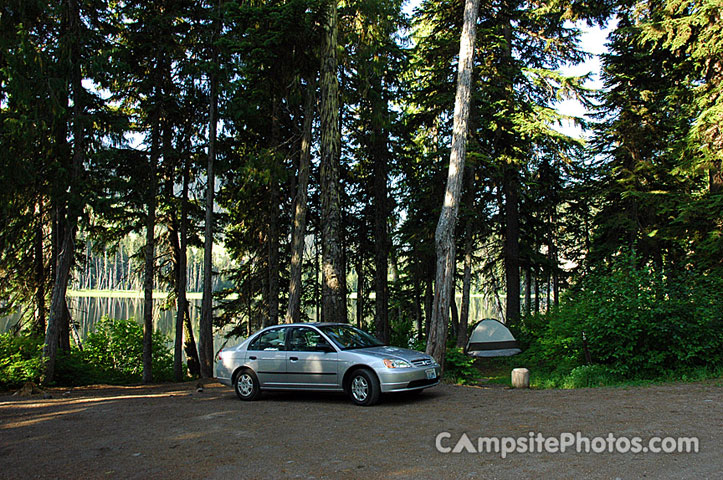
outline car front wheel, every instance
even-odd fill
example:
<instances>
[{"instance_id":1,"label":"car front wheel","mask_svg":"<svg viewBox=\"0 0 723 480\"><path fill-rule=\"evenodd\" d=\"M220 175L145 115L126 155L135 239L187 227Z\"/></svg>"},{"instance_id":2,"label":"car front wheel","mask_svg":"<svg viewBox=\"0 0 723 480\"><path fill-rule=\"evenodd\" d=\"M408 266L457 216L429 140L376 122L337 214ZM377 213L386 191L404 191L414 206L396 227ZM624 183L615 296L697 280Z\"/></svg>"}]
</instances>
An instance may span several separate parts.
<instances>
[{"instance_id":1,"label":"car front wheel","mask_svg":"<svg viewBox=\"0 0 723 480\"><path fill-rule=\"evenodd\" d=\"M359 369L353 372L350 377L348 389L351 399L355 404L363 406L370 406L376 404L380 397L380 387L379 382L375 375L367 370Z\"/></svg>"},{"instance_id":2,"label":"car front wheel","mask_svg":"<svg viewBox=\"0 0 723 480\"><path fill-rule=\"evenodd\" d=\"M260 394L260 389L258 379L254 372L248 369L240 372L236 377L234 383L234 388L237 395L241 400L248 401L255 400Z\"/></svg>"}]
</instances>

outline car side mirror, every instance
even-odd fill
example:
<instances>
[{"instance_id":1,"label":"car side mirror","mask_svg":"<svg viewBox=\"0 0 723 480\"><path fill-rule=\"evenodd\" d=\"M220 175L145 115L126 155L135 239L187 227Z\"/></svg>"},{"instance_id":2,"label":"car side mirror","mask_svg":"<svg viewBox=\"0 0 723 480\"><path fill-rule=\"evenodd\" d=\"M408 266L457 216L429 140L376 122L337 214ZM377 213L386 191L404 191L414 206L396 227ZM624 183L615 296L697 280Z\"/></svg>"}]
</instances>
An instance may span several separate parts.
<instances>
[{"instance_id":1,"label":"car side mirror","mask_svg":"<svg viewBox=\"0 0 723 480\"><path fill-rule=\"evenodd\" d=\"M317 344L314 349L317 351L326 353L330 353L335 351L335 350L331 345L327 343L322 343L324 344Z\"/></svg>"}]
</instances>

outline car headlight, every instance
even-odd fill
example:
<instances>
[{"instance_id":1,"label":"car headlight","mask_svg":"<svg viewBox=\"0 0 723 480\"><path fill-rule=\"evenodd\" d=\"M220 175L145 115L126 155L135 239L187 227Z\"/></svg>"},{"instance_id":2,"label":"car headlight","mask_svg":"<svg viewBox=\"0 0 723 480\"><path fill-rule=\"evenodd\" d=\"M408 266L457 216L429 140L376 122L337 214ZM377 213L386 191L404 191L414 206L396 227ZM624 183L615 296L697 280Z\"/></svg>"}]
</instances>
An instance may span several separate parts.
<instances>
[{"instance_id":1,"label":"car headlight","mask_svg":"<svg viewBox=\"0 0 723 480\"><path fill-rule=\"evenodd\" d=\"M394 368L409 368L413 365L403 360L393 359L384 359L383 362L386 367L391 369Z\"/></svg>"}]
</instances>

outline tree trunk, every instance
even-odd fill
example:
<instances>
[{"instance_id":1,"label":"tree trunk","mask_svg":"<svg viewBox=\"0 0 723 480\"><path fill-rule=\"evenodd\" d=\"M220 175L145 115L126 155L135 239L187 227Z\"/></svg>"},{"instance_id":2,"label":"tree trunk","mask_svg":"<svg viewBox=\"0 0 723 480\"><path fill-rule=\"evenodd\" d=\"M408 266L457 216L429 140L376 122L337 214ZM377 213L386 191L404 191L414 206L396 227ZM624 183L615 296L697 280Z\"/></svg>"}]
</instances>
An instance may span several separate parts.
<instances>
[{"instance_id":1,"label":"tree trunk","mask_svg":"<svg viewBox=\"0 0 723 480\"><path fill-rule=\"evenodd\" d=\"M183 182L181 194L180 217L180 228L178 234L179 239L177 253L177 272L176 277L177 299L177 307L175 328L174 361L174 376L177 382L183 379L182 357L184 326L184 318L188 309L187 292L187 246L188 214L188 194L190 171L189 159L185 156L183 167Z\"/></svg>"},{"instance_id":2,"label":"tree trunk","mask_svg":"<svg viewBox=\"0 0 723 480\"><path fill-rule=\"evenodd\" d=\"M551 303L551 275L552 274L548 273L546 283L546 300L545 311L549 311L549 310Z\"/></svg>"},{"instance_id":3,"label":"tree trunk","mask_svg":"<svg viewBox=\"0 0 723 480\"><path fill-rule=\"evenodd\" d=\"M474 207L474 198L475 174L473 166L468 166L465 181L466 188L465 197L466 219L465 225L463 281L460 318L458 327L456 331L456 343L457 347L465 347L467 340L467 334L469 319L472 261L474 245L473 239L472 211Z\"/></svg>"},{"instance_id":4,"label":"tree trunk","mask_svg":"<svg viewBox=\"0 0 723 480\"><path fill-rule=\"evenodd\" d=\"M271 146L270 150L272 159L269 192L268 229L267 241L269 300L267 321L263 326L277 325L279 314L279 252L280 248L279 227L280 189L277 171L277 165L279 161L280 134L279 115L279 101L275 96L272 100L271 139Z\"/></svg>"},{"instance_id":5,"label":"tree trunk","mask_svg":"<svg viewBox=\"0 0 723 480\"><path fill-rule=\"evenodd\" d=\"M430 334L433 302L434 298L433 283L431 280L427 280L425 288L424 300L425 322L425 331L424 329L425 340L428 344Z\"/></svg>"},{"instance_id":6,"label":"tree trunk","mask_svg":"<svg viewBox=\"0 0 723 480\"><path fill-rule=\"evenodd\" d=\"M45 362L42 383L47 384L52 382L54 378L55 368L55 364L59 342L61 324L65 313L65 297L73 255L73 249L72 228L66 228L63 236L61 240L61 245L59 249L55 280L53 287L51 301L51 309L46 332L45 342L43 350L43 358Z\"/></svg>"},{"instance_id":7,"label":"tree trunk","mask_svg":"<svg viewBox=\"0 0 723 480\"><path fill-rule=\"evenodd\" d=\"M64 301L63 309L63 313L62 320L60 324L59 345L60 351L66 354L70 353L70 343L71 327L72 317L69 310L66 297Z\"/></svg>"},{"instance_id":8,"label":"tree trunk","mask_svg":"<svg viewBox=\"0 0 723 480\"><path fill-rule=\"evenodd\" d=\"M321 321L321 310L320 287L320 264L319 241L318 234L314 234L314 250L315 248L314 257L314 297L315 319L316 323Z\"/></svg>"},{"instance_id":9,"label":"tree trunk","mask_svg":"<svg viewBox=\"0 0 723 480\"><path fill-rule=\"evenodd\" d=\"M525 268L525 302L524 307L525 315L529 316L531 312L531 303L532 281L532 272L531 265L528 263Z\"/></svg>"},{"instance_id":10,"label":"tree trunk","mask_svg":"<svg viewBox=\"0 0 723 480\"><path fill-rule=\"evenodd\" d=\"M328 5L321 68L321 104L320 108L321 146L320 176L321 202L322 274L321 310L322 321L331 322L347 322L345 291L344 285L346 281L343 266L343 255L341 241L341 211L339 187L339 162L340 148L338 80L337 75L337 38L338 34L337 17L337 0L331 0Z\"/></svg>"},{"instance_id":11,"label":"tree trunk","mask_svg":"<svg viewBox=\"0 0 723 480\"><path fill-rule=\"evenodd\" d=\"M456 301L456 291L453 290L451 295L450 304L450 318L452 327L452 331L455 336L459 329L459 312Z\"/></svg>"},{"instance_id":12,"label":"tree trunk","mask_svg":"<svg viewBox=\"0 0 723 480\"><path fill-rule=\"evenodd\" d=\"M559 284L558 273L559 275L557 248L556 242L557 222L556 207L554 204L550 210L549 223L550 232L548 238L549 241L548 246L549 260L550 260L552 291L554 305L557 305L559 301ZM662 259L659 264L662 266Z\"/></svg>"},{"instance_id":13,"label":"tree trunk","mask_svg":"<svg viewBox=\"0 0 723 480\"><path fill-rule=\"evenodd\" d=\"M35 293L35 312L33 330L37 335L45 335L46 325L45 282L45 274L43 244L43 204L41 199L36 206L36 217L34 243L34 259Z\"/></svg>"},{"instance_id":14,"label":"tree trunk","mask_svg":"<svg viewBox=\"0 0 723 480\"><path fill-rule=\"evenodd\" d=\"M390 343L390 331L388 307L389 301L388 274L388 263L390 244L388 232L388 199L387 182L388 142L385 131L379 120L374 122L372 143L374 162L374 183L373 187L375 252L375 329L376 335L382 343L386 344ZM385 103L379 99L375 117L385 118L387 114L387 108ZM381 96L382 87L381 81L375 87Z\"/></svg>"},{"instance_id":15,"label":"tree trunk","mask_svg":"<svg viewBox=\"0 0 723 480\"><path fill-rule=\"evenodd\" d=\"M216 72L212 70L209 79L210 87L209 110L209 130L207 164L207 180L205 214L204 249L204 266L202 304L202 312L199 324L199 350L200 372L202 378L213 378L213 281L212 260L213 238L213 216L215 185L215 176L214 169L215 165L217 134L218 81ZM221 29L221 0L219 0L217 17L214 21L214 30L211 49L214 58L216 58L216 49L214 44Z\"/></svg>"},{"instance_id":16,"label":"tree trunk","mask_svg":"<svg viewBox=\"0 0 723 480\"><path fill-rule=\"evenodd\" d=\"M155 255L155 233L157 194L157 165L159 157L159 132L158 119L153 121L152 130L152 142L149 163L149 176L147 196L146 233L144 274L143 347L143 383L149 383L153 382L152 367L152 343L153 321L153 294Z\"/></svg>"},{"instance_id":17,"label":"tree trunk","mask_svg":"<svg viewBox=\"0 0 723 480\"><path fill-rule=\"evenodd\" d=\"M519 222L517 173L511 166L505 169L505 175L503 183L503 189L505 200L505 239L504 246L505 268L505 275L507 291L506 302L506 320L508 324L516 323L520 317L520 279L519 256Z\"/></svg>"},{"instance_id":18,"label":"tree trunk","mask_svg":"<svg viewBox=\"0 0 723 480\"><path fill-rule=\"evenodd\" d=\"M454 234L462 183L466 150L466 138L471 94L474 48L479 0L465 0L464 21L460 44L452 139L448 177L444 201L435 234L435 239L437 258L433 312L429 340L426 351L444 368L447 335L449 304L451 299L455 261L455 249Z\"/></svg>"},{"instance_id":19,"label":"tree trunk","mask_svg":"<svg viewBox=\"0 0 723 480\"><path fill-rule=\"evenodd\" d=\"M471 277L473 250L473 246L471 230L468 225L468 229L465 233L465 250L463 278L462 299L461 309L459 323L457 331L457 338L456 345L459 347L465 347L467 340L467 335L469 320L471 281Z\"/></svg>"},{"instance_id":20,"label":"tree trunk","mask_svg":"<svg viewBox=\"0 0 723 480\"><path fill-rule=\"evenodd\" d=\"M416 337L417 341L422 340L422 308L420 298L422 294L421 289L421 285L420 280L418 275L413 275L413 280L414 284L413 288L414 304L414 316L416 333Z\"/></svg>"},{"instance_id":21,"label":"tree trunk","mask_svg":"<svg viewBox=\"0 0 723 480\"><path fill-rule=\"evenodd\" d=\"M295 323L301 320L301 304L302 272L306 230L306 221L308 206L308 193L309 171L311 153L312 131L314 112L315 87L310 81L305 91L304 114L304 120L301 145L297 191L294 201L294 210L293 227L291 244L292 252L290 270L290 283L288 304L285 319L286 323Z\"/></svg>"},{"instance_id":22,"label":"tree trunk","mask_svg":"<svg viewBox=\"0 0 723 480\"><path fill-rule=\"evenodd\" d=\"M66 293L75 251L75 227L80 210L73 200L82 171L85 151L85 135L82 117L84 110L80 48L80 8L77 0L68 0L68 22L70 42L70 83L73 99L72 105L73 131L73 150L68 196L63 202L69 204L66 213L57 217L59 232L56 257L54 281L51 299L51 309L48 321L43 352L43 367L42 383L51 383L54 379L60 328L66 310Z\"/></svg>"},{"instance_id":23,"label":"tree trunk","mask_svg":"<svg viewBox=\"0 0 723 480\"><path fill-rule=\"evenodd\" d=\"M360 234L359 236L360 240L359 251L357 257L356 271L357 275L357 285L356 316L356 321L357 327L362 328L363 324L365 303L364 276L364 267L363 263L365 251L364 250L364 237L363 226L366 222L360 222Z\"/></svg>"}]
</instances>

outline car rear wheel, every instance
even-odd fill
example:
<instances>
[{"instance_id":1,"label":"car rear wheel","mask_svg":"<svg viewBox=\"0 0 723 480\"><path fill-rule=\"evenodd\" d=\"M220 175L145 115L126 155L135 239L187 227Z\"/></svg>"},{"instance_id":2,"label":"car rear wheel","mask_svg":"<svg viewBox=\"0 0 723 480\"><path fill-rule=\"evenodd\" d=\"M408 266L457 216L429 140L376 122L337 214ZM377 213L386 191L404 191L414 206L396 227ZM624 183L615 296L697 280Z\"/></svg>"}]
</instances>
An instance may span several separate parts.
<instances>
[{"instance_id":1,"label":"car rear wheel","mask_svg":"<svg viewBox=\"0 0 723 480\"><path fill-rule=\"evenodd\" d=\"M379 382L375 375L367 370L361 369L357 369L350 375L349 380L348 391L351 399L355 404L363 406L370 406L376 404L380 397L380 387Z\"/></svg>"},{"instance_id":2,"label":"car rear wheel","mask_svg":"<svg viewBox=\"0 0 723 480\"><path fill-rule=\"evenodd\" d=\"M234 388L237 395L241 400L248 401L257 399L260 394L260 390L258 378L252 370L246 369L237 374L234 383Z\"/></svg>"}]
</instances>

